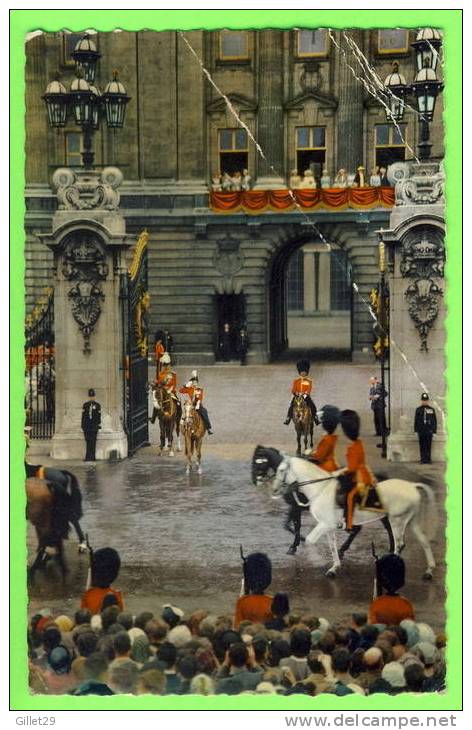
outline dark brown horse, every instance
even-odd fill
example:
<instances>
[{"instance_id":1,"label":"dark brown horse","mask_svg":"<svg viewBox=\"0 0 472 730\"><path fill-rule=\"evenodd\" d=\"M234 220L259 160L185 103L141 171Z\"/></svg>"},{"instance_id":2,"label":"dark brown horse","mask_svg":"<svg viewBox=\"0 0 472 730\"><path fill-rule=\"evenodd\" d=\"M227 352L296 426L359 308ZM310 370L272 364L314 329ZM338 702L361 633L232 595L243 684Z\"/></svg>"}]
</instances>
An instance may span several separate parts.
<instances>
[{"instance_id":1,"label":"dark brown horse","mask_svg":"<svg viewBox=\"0 0 472 730\"><path fill-rule=\"evenodd\" d=\"M180 429L181 409L180 404L172 395L168 390L161 386L156 386L156 399L160 407L158 414L160 429L160 450L159 455L162 456L166 443L169 450L169 456L174 456L173 445L173 435L175 429L177 438L177 450L181 451L180 440Z\"/></svg>"},{"instance_id":2,"label":"dark brown horse","mask_svg":"<svg viewBox=\"0 0 472 730\"><path fill-rule=\"evenodd\" d=\"M79 523L82 513L80 488L76 477L69 472L26 464L26 517L35 528L38 540L38 546L35 560L29 570L29 579L33 582L36 571L45 565L50 558L54 557L61 570L63 581L68 571L64 558L63 541L69 536L70 524L74 526L81 544L78 550L86 550L85 539Z\"/></svg>"},{"instance_id":3,"label":"dark brown horse","mask_svg":"<svg viewBox=\"0 0 472 730\"><path fill-rule=\"evenodd\" d=\"M303 436L305 450L308 448L308 437L310 437L310 445L313 449L313 417L309 406L306 402L302 395L295 395L293 402L293 413L292 417L296 433L297 441L297 456L301 456L301 439Z\"/></svg>"}]
</instances>

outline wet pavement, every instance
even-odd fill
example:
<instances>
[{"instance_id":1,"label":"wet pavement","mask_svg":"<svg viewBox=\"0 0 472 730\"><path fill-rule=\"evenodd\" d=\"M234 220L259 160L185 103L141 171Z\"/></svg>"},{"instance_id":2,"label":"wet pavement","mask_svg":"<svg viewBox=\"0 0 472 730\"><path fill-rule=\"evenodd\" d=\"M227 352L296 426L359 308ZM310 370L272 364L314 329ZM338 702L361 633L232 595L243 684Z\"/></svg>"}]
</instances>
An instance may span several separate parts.
<instances>
[{"instance_id":1,"label":"wet pavement","mask_svg":"<svg viewBox=\"0 0 472 730\"><path fill-rule=\"evenodd\" d=\"M355 610L366 610L372 596L374 567L371 552L372 539L379 553L387 549L387 536L381 524L366 528L353 544L335 581L323 575L330 564L330 553L325 540L314 546L302 546L295 557L285 554L292 538L283 528L285 503L272 500L264 489L253 487L250 476L250 462L255 445L261 443L295 453L294 430L283 425L294 367L282 364L243 368L233 365L199 369L200 381L206 392L205 402L213 422L214 435L205 437L203 445L203 473L186 476L184 454L159 457L156 445L140 450L133 458L117 463L53 462L76 473L82 487L84 516L81 524L94 548L113 546L122 557L122 569L116 584L123 591L127 609L136 612L145 609L159 611L163 602L171 602L189 612L200 607L215 613L231 612L239 593L241 578L240 544L246 552L263 549L273 561L272 591L288 591L292 608L306 609L332 619L342 619ZM407 564L407 581L404 592L414 603L418 617L438 628L444 626L445 530L443 466L439 465L392 464L381 459L376 437L372 435L372 419L368 399L369 367L342 363L329 363L313 368L316 390L314 399L318 406L328 402L360 411L369 461L374 471L417 481L424 477L432 482L438 505L439 526L432 546L438 566L432 583L422 581L425 562L422 550L407 529L404 557ZM74 611L86 584L88 557L78 556L75 535L65 546L70 573L64 587L53 573L39 576L30 591L30 612L47 605L57 611ZM313 524L311 516L304 514L302 531L305 535ZM30 559L35 546L35 536L29 526L28 539ZM338 460L342 463L346 441L339 437ZM151 442L157 444L158 425L151 427ZM180 383L190 373L177 368ZM340 533L338 545L345 537ZM315 439L322 434L317 428Z\"/></svg>"}]
</instances>

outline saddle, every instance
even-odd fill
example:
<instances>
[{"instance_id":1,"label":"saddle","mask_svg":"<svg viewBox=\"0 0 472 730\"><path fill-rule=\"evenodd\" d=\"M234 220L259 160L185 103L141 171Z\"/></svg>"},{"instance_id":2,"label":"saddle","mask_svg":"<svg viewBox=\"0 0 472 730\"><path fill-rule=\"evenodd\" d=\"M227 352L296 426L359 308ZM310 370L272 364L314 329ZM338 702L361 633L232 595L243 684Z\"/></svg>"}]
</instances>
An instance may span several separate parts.
<instances>
[{"instance_id":1,"label":"saddle","mask_svg":"<svg viewBox=\"0 0 472 730\"><path fill-rule=\"evenodd\" d=\"M366 510L378 512L384 512L385 510L381 502L381 500L375 485L364 485L362 489L356 494L354 501L354 505L361 510ZM347 495L354 486L354 480L351 474L343 474L338 479L338 488L336 494L336 504L340 507L344 509L347 503Z\"/></svg>"}]
</instances>

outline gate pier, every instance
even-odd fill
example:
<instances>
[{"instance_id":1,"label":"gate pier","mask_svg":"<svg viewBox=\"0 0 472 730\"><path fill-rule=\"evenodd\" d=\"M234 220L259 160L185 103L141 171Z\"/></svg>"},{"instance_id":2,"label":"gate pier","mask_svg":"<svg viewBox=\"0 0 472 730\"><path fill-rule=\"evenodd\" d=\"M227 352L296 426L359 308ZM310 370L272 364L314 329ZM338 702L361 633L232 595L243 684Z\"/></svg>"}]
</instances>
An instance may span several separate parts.
<instances>
[{"instance_id":1,"label":"gate pier","mask_svg":"<svg viewBox=\"0 0 472 730\"><path fill-rule=\"evenodd\" d=\"M128 442L123 423L122 342L120 299L120 277L126 270L126 250L133 241L125 233L125 220L118 210L119 196L116 190L122 181L121 172L115 168L106 168L101 172L87 171L87 176L65 169L54 172L53 183L57 189L59 208L54 216L51 233L40 238L54 253L55 362L56 368L55 398L56 424L51 444L51 457L58 459L84 459L85 443L81 427L82 404L88 399L88 390L93 387L102 412L101 427L97 438L96 459L123 458L128 455Z\"/></svg>"}]
</instances>

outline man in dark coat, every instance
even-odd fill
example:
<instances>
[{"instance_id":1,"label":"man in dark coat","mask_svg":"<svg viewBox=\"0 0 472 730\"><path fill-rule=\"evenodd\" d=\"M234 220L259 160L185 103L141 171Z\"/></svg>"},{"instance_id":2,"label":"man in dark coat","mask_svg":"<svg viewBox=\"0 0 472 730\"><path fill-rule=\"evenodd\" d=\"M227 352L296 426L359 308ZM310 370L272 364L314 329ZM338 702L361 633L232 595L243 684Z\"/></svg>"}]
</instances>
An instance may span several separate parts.
<instances>
[{"instance_id":1,"label":"man in dark coat","mask_svg":"<svg viewBox=\"0 0 472 730\"><path fill-rule=\"evenodd\" d=\"M421 463L431 464L431 452L433 435L437 432L437 422L435 410L429 403L429 396L426 392L421 394L421 405L417 408L415 412L414 431L418 434L420 453L420 457Z\"/></svg>"},{"instance_id":2,"label":"man in dark coat","mask_svg":"<svg viewBox=\"0 0 472 730\"><path fill-rule=\"evenodd\" d=\"M95 453L96 449L96 443L98 431L101 427L101 407L95 398L95 390L91 388L88 392L89 400L84 403L82 413L81 426L86 442L86 452L85 461L95 461L96 457Z\"/></svg>"},{"instance_id":3,"label":"man in dark coat","mask_svg":"<svg viewBox=\"0 0 472 730\"><path fill-rule=\"evenodd\" d=\"M387 395L387 391L377 377L373 376L370 380L369 397L373 414L375 432L377 436L382 436L387 430L385 412L386 403L384 402Z\"/></svg>"}]
</instances>

